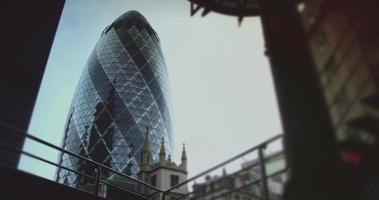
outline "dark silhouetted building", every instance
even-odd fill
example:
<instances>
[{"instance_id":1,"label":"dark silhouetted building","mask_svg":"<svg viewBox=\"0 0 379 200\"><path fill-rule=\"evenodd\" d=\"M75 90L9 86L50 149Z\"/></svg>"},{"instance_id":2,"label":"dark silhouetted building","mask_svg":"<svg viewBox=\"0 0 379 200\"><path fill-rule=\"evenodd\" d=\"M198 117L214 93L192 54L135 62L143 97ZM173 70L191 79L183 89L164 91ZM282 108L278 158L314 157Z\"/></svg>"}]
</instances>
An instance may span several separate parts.
<instances>
[{"instance_id":1,"label":"dark silhouetted building","mask_svg":"<svg viewBox=\"0 0 379 200\"><path fill-rule=\"evenodd\" d=\"M2 20L1 42L2 52L2 65L0 71L0 90L1 94L0 103L0 121L16 128L23 132L27 132L34 106L36 100L51 47L65 1L66 0L39 2L6 0L2 5L0 9L2 14L1 20ZM0 124L0 141L1 145L0 152L0 164L16 168L21 155L2 146L5 145L18 151L22 149L24 143L25 137L19 134L14 130Z\"/></svg>"},{"instance_id":2,"label":"dark silhouetted building","mask_svg":"<svg viewBox=\"0 0 379 200\"><path fill-rule=\"evenodd\" d=\"M63 148L98 162L120 172L136 177L140 169L139 162L146 128L150 128L150 139L152 155L152 160L157 161L161 139L164 139L167 153L171 153L172 146L170 112L170 97L167 71L160 46L159 37L142 15L136 11L130 11L122 15L104 30L83 71L74 96L66 124L63 142ZM66 154L62 154L59 161L62 165L87 174L94 174L93 166L85 162L80 161ZM66 170L57 170L57 181L80 188L90 181ZM106 177L111 174L102 173Z\"/></svg>"},{"instance_id":3,"label":"dark silhouetted building","mask_svg":"<svg viewBox=\"0 0 379 200\"><path fill-rule=\"evenodd\" d=\"M377 20L379 16L379 1L368 0L356 1L348 0L344 1L338 0L329 1L315 0L301 2L297 6L308 41L310 49L312 55L331 119L335 134L334 136L338 142L340 160L345 164L344 170L348 170L343 178L347 180L339 182L341 194L349 194L350 199L379 199L379 193L373 188L378 188L379 146L379 71L379 26Z\"/></svg>"},{"instance_id":4,"label":"dark silhouetted building","mask_svg":"<svg viewBox=\"0 0 379 200\"><path fill-rule=\"evenodd\" d=\"M302 20L305 31L309 40L310 49L317 69L319 79L321 84L338 141L343 142L349 140L355 140L369 145L373 145L379 132L379 112L379 41L378 37L379 31L379 27L377 21L379 17L378 9L379 5L377 1L365 0L359 2L359 4L355 1L335 1L310 0L299 3L297 8Z\"/></svg>"}]
</instances>

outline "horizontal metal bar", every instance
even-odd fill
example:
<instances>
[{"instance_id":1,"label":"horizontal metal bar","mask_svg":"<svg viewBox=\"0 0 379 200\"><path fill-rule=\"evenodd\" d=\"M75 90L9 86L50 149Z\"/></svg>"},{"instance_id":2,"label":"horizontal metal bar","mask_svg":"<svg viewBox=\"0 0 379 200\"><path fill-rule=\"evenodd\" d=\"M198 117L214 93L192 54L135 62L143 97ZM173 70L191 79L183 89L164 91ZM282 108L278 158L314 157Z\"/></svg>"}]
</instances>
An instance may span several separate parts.
<instances>
[{"instance_id":1,"label":"horizontal metal bar","mask_svg":"<svg viewBox=\"0 0 379 200\"><path fill-rule=\"evenodd\" d=\"M220 178L213 182L211 183L213 184L217 184L219 182L223 181L223 180L232 176L235 176L244 171L248 170L253 167L258 166L259 163L257 162L258 163L254 163L237 171L227 175L227 176L220 177ZM195 191L191 191L193 192L190 192L185 195L178 198L175 199L178 200L184 198L189 195L195 193ZM195 197L198 197L196 198L204 196L207 194L203 194ZM215 190L212 192L216 192L219 190ZM222 189L224 188L220 188L220 190Z\"/></svg>"},{"instance_id":2,"label":"horizontal metal bar","mask_svg":"<svg viewBox=\"0 0 379 200\"><path fill-rule=\"evenodd\" d=\"M280 134L278 135L273 137L263 142L258 145L251 148L229 159L203 172L198 174L191 178L181 183L176 185L165 191L165 193L167 193L175 189L192 181L217 169L239 158L249 153L258 149L259 148L265 147L267 144L272 142L282 137L282 135Z\"/></svg>"},{"instance_id":3,"label":"horizontal metal bar","mask_svg":"<svg viewBox=\"0 0 379 200\"><path fill-rule=\"evenodd\" d=\"M187 193L184 195L175 199L176 200L182 199L196 192L194 191ZM217 191L217 190L216 189L216 191ZM201 196L200 195L200 197L201 197Z\"/></svg>"},{"instance_id":4,"label":"horizontal metal bar","mask_svg":"<svg viewBox=\"0 0 379 200\"><path fill-rule=\"evenodd\" d=\"M123 177L141 184L150 188L158 191L163 192L162 190L144 182L119 172L111 168L92 160L72 152L47 142L41 139L29 134L24 132L24 131L5 122L1 121L0 120L0 125L1 125L10 129L14 131L18 134L26 137L37 142L52 148L61 152L66 153L70 155L86 161L112 172Z\"/></svg>"},{"instance_id":5,"label":"horizontal metal bar","mask_svg":"<svg viewBox=\"0 0 379 200\"><path fill-rule=\"evenodd\" d=\"M9 146L8 145L4 145L4 143L0 143L0 148L5 148L8 150L23 154L25 155L41 161L55 166L80 175L88 178L95 179L95 177L85 174L69 168L62 166L50 161L35 155ZM102 180L100 179L99 181L104 184L111 185L109 186L115 187L119 189L133 194L144 198L148 198L147 197L129 190L121 186L116 185Z\"/></svg>"},{"instance_id":6,"label":"horizontal metal bar","mask_svg":"<svg viewBox=\"0 0 379 200\"><path fill-rule=\"evenodd\" d=\"M235 176L244 171L246 171L254 167L259 165L259 162L257 162L249 165L237 171L227 175L227 176L220 177L220 178L213 182L211 183L213 184L217 184L219 182L223 181L223 180L232 176ZM269 157L270 158L265 159L265 161L266 163L271 160L274 159L279 156L283 154L283 152L279 152L279 153L274 154ZM191 194L195 193L195 191L192 191L178 198L175 199L177 200L182 199L186 197ZM197 196L196 196L197 198L200 197L207 195L205 194ZM217 192L218 190L214 190L214 192ZM222 188L218 189L220 190L224 188Z\"/></svg>"},{"instance_id":7,"label":"horizontal metal bar","mask_svg":"<svg viewBox=\"0 0 379 200\"><path fill-rule=\"evenodd\" d=\"M216 196L216 197L211 198L210 200L213 200L219 198L223 196L234 192L244 188L258 183L262 181L262 178L258 179L248 184L240 186L241 187L235 188L229 191ZM265 177L268 179L281 174L285 173L288 169L286 168L283 169L278 171L279 172L273 173L272 175Z\"/></svg>"},{"instance_id":8,"label":"horizontal metal bar","mask_svg":"<svg viewBox=\"0 0 379 200\"><path fill-rule=\"evenodd\" d=\"M158 193L163 192L165 191L156 191L152 193L147 195L149 197L150 197Z\"/></svg>"},{"instance_id":9,"label":"horizontal metal bar","mask_svg":"<svg viewBox=\"0 0 379 200\"><path fill-rule=\"evenodd\" d=\"M141 194L131 191L126 188L122 187L123 186L118 185L102 180L99 181L102 183L108 185L112 187L114 187L123 191L128 192L134 195L138 196L142 198L150 198L147 196L145 196Z\"/></svg>"},{"instance_id":10,"label":"horizontal metal bar","mask_svg":"<svg viewBox=\"0 0 379 200\"><path fill-rule=\"evenodd\" d=\"M89 178L93 178L91 179L95 178L91 176L80 172L66 167L55 163L46 159L40 157L30 153L26 152L22 150L17 149L13 147L10 147L10 146L3 143L0 143L0 148L4 148L10 151L16 152L22 154L23 154L32 158L39 160L39 161L47 163L56 167L64 169L80 175Z\"/></svg>"},{"instance_id":11,"label":"horizontal metal bar","mask_svg":"<svg viewBox=\"0 0 379 200\"><path fill-rule=\"evenodd\" d=\"M258 161L257 163L254 163L237 171L227 175L227 176L220 177L220 178L213 182L212 182L213 184L216 183L220 182L227 178L231 176L235 176L242 172L250 169L251 168L259 165ZM283 154L283 152L280 152L270 156L270 157L264 160L267 162ZM177 200L182 199L186 197L191 194L195 193L195 191L192 191L178 198L175 199ZM200 197L205 196L205 194L203 195L197 196L197 198ZM219 190L217 190L213 192L217 192Z\"/></svg>"}]
</instances>

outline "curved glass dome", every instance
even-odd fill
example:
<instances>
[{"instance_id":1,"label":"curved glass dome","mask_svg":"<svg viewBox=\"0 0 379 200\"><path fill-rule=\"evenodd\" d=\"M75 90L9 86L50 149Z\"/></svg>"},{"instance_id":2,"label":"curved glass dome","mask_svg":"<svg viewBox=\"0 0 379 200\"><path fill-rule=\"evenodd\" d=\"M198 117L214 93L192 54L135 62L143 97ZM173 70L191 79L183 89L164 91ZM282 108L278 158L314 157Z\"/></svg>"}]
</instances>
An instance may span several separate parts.
<instances>
[{"instance_id":1,"label":"curved glass dome","mask_svg":"<svg viewBox=\"0 0 379 200\"><path fill-rule=\"evenodd\" d=\"M144 17L138 11L130 11L122 15L104 30L83 71L74 96L66 124L65 133L63 140L63 148L89 158L126 174L135 176L139 170L140 151L143 143L146 126L150 129L150 138L153 160L157 161L159 148L161 139L164 138L167 154L171 153L172 146L170 106L170 95L167 71L157 35ZM94 169L88 163L82 162L66 154L61 154L59 164L87 174L94 174ZM91 181L65 170L58 170L57 181L70 185L81 187Z\"/></svg>"}]
</instances>

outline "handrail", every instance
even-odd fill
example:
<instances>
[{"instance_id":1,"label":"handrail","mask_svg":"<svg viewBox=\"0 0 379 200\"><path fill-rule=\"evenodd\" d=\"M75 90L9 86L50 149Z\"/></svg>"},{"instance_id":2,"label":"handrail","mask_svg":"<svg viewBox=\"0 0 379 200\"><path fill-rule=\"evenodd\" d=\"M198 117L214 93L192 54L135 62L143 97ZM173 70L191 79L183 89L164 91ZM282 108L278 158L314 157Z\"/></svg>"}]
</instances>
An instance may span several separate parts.
<instances>
[{"instance_id":1,"label":"handrail","mask_svg":"<svg viewBox=\"0 0 379 200\"><path fill-rule=\"evenodd\" d=\"M62 153L66 153L79 159L86 161L95 165L97 169L103 169L140 184L156 191L145 196L139 195L142 197L148 198L158 193L163 193L163 197L169 193L173 190L178 188L192 181L226 165L256 150L261 151L266 148L268 144L277 140L283 136L280 134L275 136L245 151L237 155L232 157L227 160L196 175L166 190L162 190L156 187L135 178L122 173L102 164L85 157L64 149L27 133L22 130L7 123L0 120L0 126L3 126L12 130L17 134L24 137L32 140L56 150ZM78 174L93 179L94 177L66 167L55 163L30 153L9 146L2 143L0 144L4 148L9 149L36 159L38 160L55 166ZM277 153L272 156L268 158L252 164L240 170L229 175L235 175L241 172L249 169L255 166L260 165L262 161L265 162L271 160L283 153ZM96 178L96 181L100 181L100 182L126 191L131 192L123 187L101 180L97 180L100 178ZM189 195L194 192L190 192L179 198L180 199ZM278 173L274 173L273 175L267 176L263 178L269 178ZM262 181L262 177L259 180L253 181L256 182ZM220 178L223 180L225 177ZM251 183L247 184L251 186Z\"/></svg>"},{"instance_id":2,"label":"handrail","mask_svg":"<svg viewBox=\"0 0 379 200\"><path fill-rule=\"evenodd\" d=\"M187 179L187 180L172 187L165 191L164 192L164 193L168 193L173 190L180 187L181 186L186 184L213 171L220 168L221 167L245 155L261 148L265 148L267 144L272 142L282 137L284 135L280 134L279 134L247 150L221 163L202 172L197 175L196 175L191 178Z\"/></svg>"},{"instance_id":3,"label":"handrail","mask_svg":"<svg viewBox=\"0 0 379 200\"><path fill-rule=\"evenodd\" d=\"M28 138L44 145L52 148L61 152L66 153L70 155L78 158L84 160L104 169L128 179L131 180L155 190L159 192L164 192L164 191L151 185L132 177L117 171L113 169L102 164L87 158L72 152L64 149L34 136L29 134L18 128L5 122L1 121L0 120L0 125L8 128L14 131L19 135ZM65 166L60 166L63 167Z\"/></svg>"},{"instance_id":4,"label":"handrail","mask_svg":"<svg viewBox=\"0 0 379 200\"><path fill-rule=\"evenodd\" d=\"M247 187L258 183L262 181L264 179L260 178L256 180L249 183L233 189L229 191L216 196L210 199L211 200L213 200L219 198L223 196L234 192L242 189ZM272 174L266 177L266 179L268 179L281 174L285 173L288 169L289 168L285 168L281 170L279 170L279 171Z\"/></svg>"},{"instance_id":5,"label":"handrail","mask_svg":"<svg viewBox=\"0 0 379 200\"><path fill-rule=\"evenodd\" d=\"M101 180L100 182L106 185L112 186L112 187L125 191L123 190L127 190L128 189L121 186L111 183L110 182ZM150 197L142 195L138 193L132 191L128 191L128 192L133 194L134 195L144 198L150 198Z\"/></svg>"},{"instance_id":6,"label":"handrail","mask_svg":"<svg viewBox=\"0 0 379 200\"><path fill-rule=\"evenodd\" d=\"M94 179L94 177L87 174L82 173L78 171L71 169L61 165L59 165L55 163L40 157L30 153L26 152L22 150L20 150L5 144L1 142L0 144L0 148L4 148L10 151L13 151L18 153L23 154L30 157L40 161L43 162L53 165L53 166L61 168L71 172L73 172L82 176L86 176L85 177Z\"/></svg>"},{"instance_id":7,"label":"handrail","mask_svg":"<svg viewBox=\"0 0 379 200\"><path fill-rule=\"evenodd\" d=\"M248 170L259 165L259 162L258 162L251 164L239 170L225 176L221 177L213 182L212 183L214 184L222 181L229 177L232 177L238 175L240 173ZM277 157L283 154L283 152L279 152L265 159L265 162L269 161L276 158ZM180 197L176 198L176 200L178 200L184 198L189 195L195 193L195 191L192 191ZM201 195L204 196L206 195Z\"/></svg>"}]
</instances>

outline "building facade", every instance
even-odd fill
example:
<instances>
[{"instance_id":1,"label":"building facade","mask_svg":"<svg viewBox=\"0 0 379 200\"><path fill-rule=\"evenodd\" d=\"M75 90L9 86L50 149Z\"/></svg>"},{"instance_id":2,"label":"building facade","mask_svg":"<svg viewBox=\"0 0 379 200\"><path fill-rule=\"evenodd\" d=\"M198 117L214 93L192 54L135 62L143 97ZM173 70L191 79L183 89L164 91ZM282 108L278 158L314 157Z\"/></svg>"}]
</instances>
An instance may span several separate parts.
<instances>
[{"instance_id":1,"label":"building facade","mask_svg":"<svg viewBox=\"0 0 379 200\"><path fill-rule=\"evenodd\" d=\"M205 177L205 182L201 183L196 183L192 186L193 190L193 195L188 199L199 200L257 200L263 198L263 186L261 180L261 173L259 159L253 159L255 160L246 161L241 164L241 168L239 171L229 174L223 169L222 175L208 176ZM283 195L284 185L288 178L288 172L281 173L277 173L286 168L286 166L283 153L279 152L267 155L265 166L267 176L271 176L267 180L267 184L270 200L281 200Z\"/></svg>"},{"instance_id":2,"label":"building facade","mask_svg":"<svg viewBox=\"0 0 379 200\"><path fill-rule=\"evenodd\" d=\"M155 161L152 158L152 152L150 140L151 134L148 129L146 131L139 161L140 170L137 177L141 181L161 190L165 191L187 180L187 159L185 147L183 146L181 161L179 165L172 161L170 154L166 155L166 147L163 137L162 139L159 152L159 159ZM133 189L136 193L143 196L147 196L153 199L158 200L163 198L162 193L150 187L140 184L131 185L131 181L118 175L112 175L104 181L111 184L111 186L105 185L102 188L102 196L111 199L121 199L125 198L125 191L121 190L112 186L115 185L124 188ZM166 194L165 199L175 199L188 193L187 183Z\"/></svg>"},{"instance_id":3,"label":"building facade","mask_svg":"<svg viewBox=\"0 0 379 200\"><path fill-rule=\"evenodd\" d=\"M2 95L0 99L0 142L8 146L14 148L18 151L10 151L5 148L0 148L0 164L8 166L13 168L17 168L21 155L19 151L23 149L25 137L8 127L9 125L16 127L24 132L28 132L28 128L30 124L35 103L37 98L52 45L61 14L64 6L65 0L56 0L58 1L40 2L34 2L28 1L20 2L8 1L2 6L3 20L2 24L3 30L1 38L8 38L2 42L2 48L8 50L3 52L2 61L3 64L0 70L0 75L1 85L0 90ZM43 24L43 26L36 26L36 23ZM22 73L19 72L22 68Z\"/></svg>"},{"instance_id":4,"label":"building facade","mask_svg":"<svg viewBox=\"0 0 379 200\"><path fill-rule=\"evenodd\" d=\"M136 11L129 11L122 15L103 31L100 38L88 60L84 68L74 95L66 124L64 137L62 144L63 148L93 160L125 174L135 176L140 170L139 161L146 127L150 127L150 137L152 156L152 160L157 161L161 138L164 138L167 153L171 153L172 148L170 95L169 90L168 75L160 45L159 37L144 17ZM93 166L81 161L66 154L61 154L59 162L64 166L88 174L94 174ZM90 181L66 170L57 170L57 180L65 184L75 186L80 188ZM105 171L102 176L107 176Z\"/></svg>"},{"instance_id":5,"label":"building facade","mask_svg":"<svg viewBox=\"0 0 379 200\"><path fill-rule=\"evenodd\" d=\"M227 174L224 169L222 176L209 176L209 175L205 177L205 182L200 183L196 183L192 186L193 192L193 196L188 199L203 200L209 200L213 199L222 200L233 200L237 199L244 200L254 200L249 193L245 194L246 190L242 191L242 190L231 192L229 192L236 188L235 182L236 178Z\"/></svg>"},{"instance_id":6,"label":"building facade","mask_svg":"<svg viewBox=\"0 0 379 200\"><path fill-rule=\"evenodd\" d=\"M139 180L165 191L187 180L187 157L186 152L184 144L181 159L181 163L178 165L171 160L171 155L167 155L165 146L164 139L162 139L159 154L159 158L158 162L152 160L152 154L150 146L151 146L150 139L148 131L145 136L145 141L141 153L141 158L140 163L141 169L138 175ZM188 193L187 183L171 191L165 199L174 199ZM143 186L139 188L139 193L146 195L152 194L154 191ZM161 199L160 194L154 195L154 199Z\"/></svg>"},{"instance_id":7,"label":"building facade","mask_svg":"<svg viewBox=\"0 0 379 200\"><path fill-rule=\"evenodd\" d=\"M379 49L379 27L377 20L379 17L379 5L377 1L365 0L358 2L349 0L345 1L335 0L330 1L326 0L307 0L299 3L297 8L302 20L303 26L308 39L311 53L313 57L320 82L329 111L335 131L337 140L341 143L348 143L350 148L354 148L351 141L354 141L355 147L359 144L366 147L360 147L358 151L362 151L368 146L377 146L377 135L379 132L379 127L375 124L379 123ZM342 157L350 159L343 154ZM359 153L367 154L364 151Z\"/></svg>"}]
</instances>

